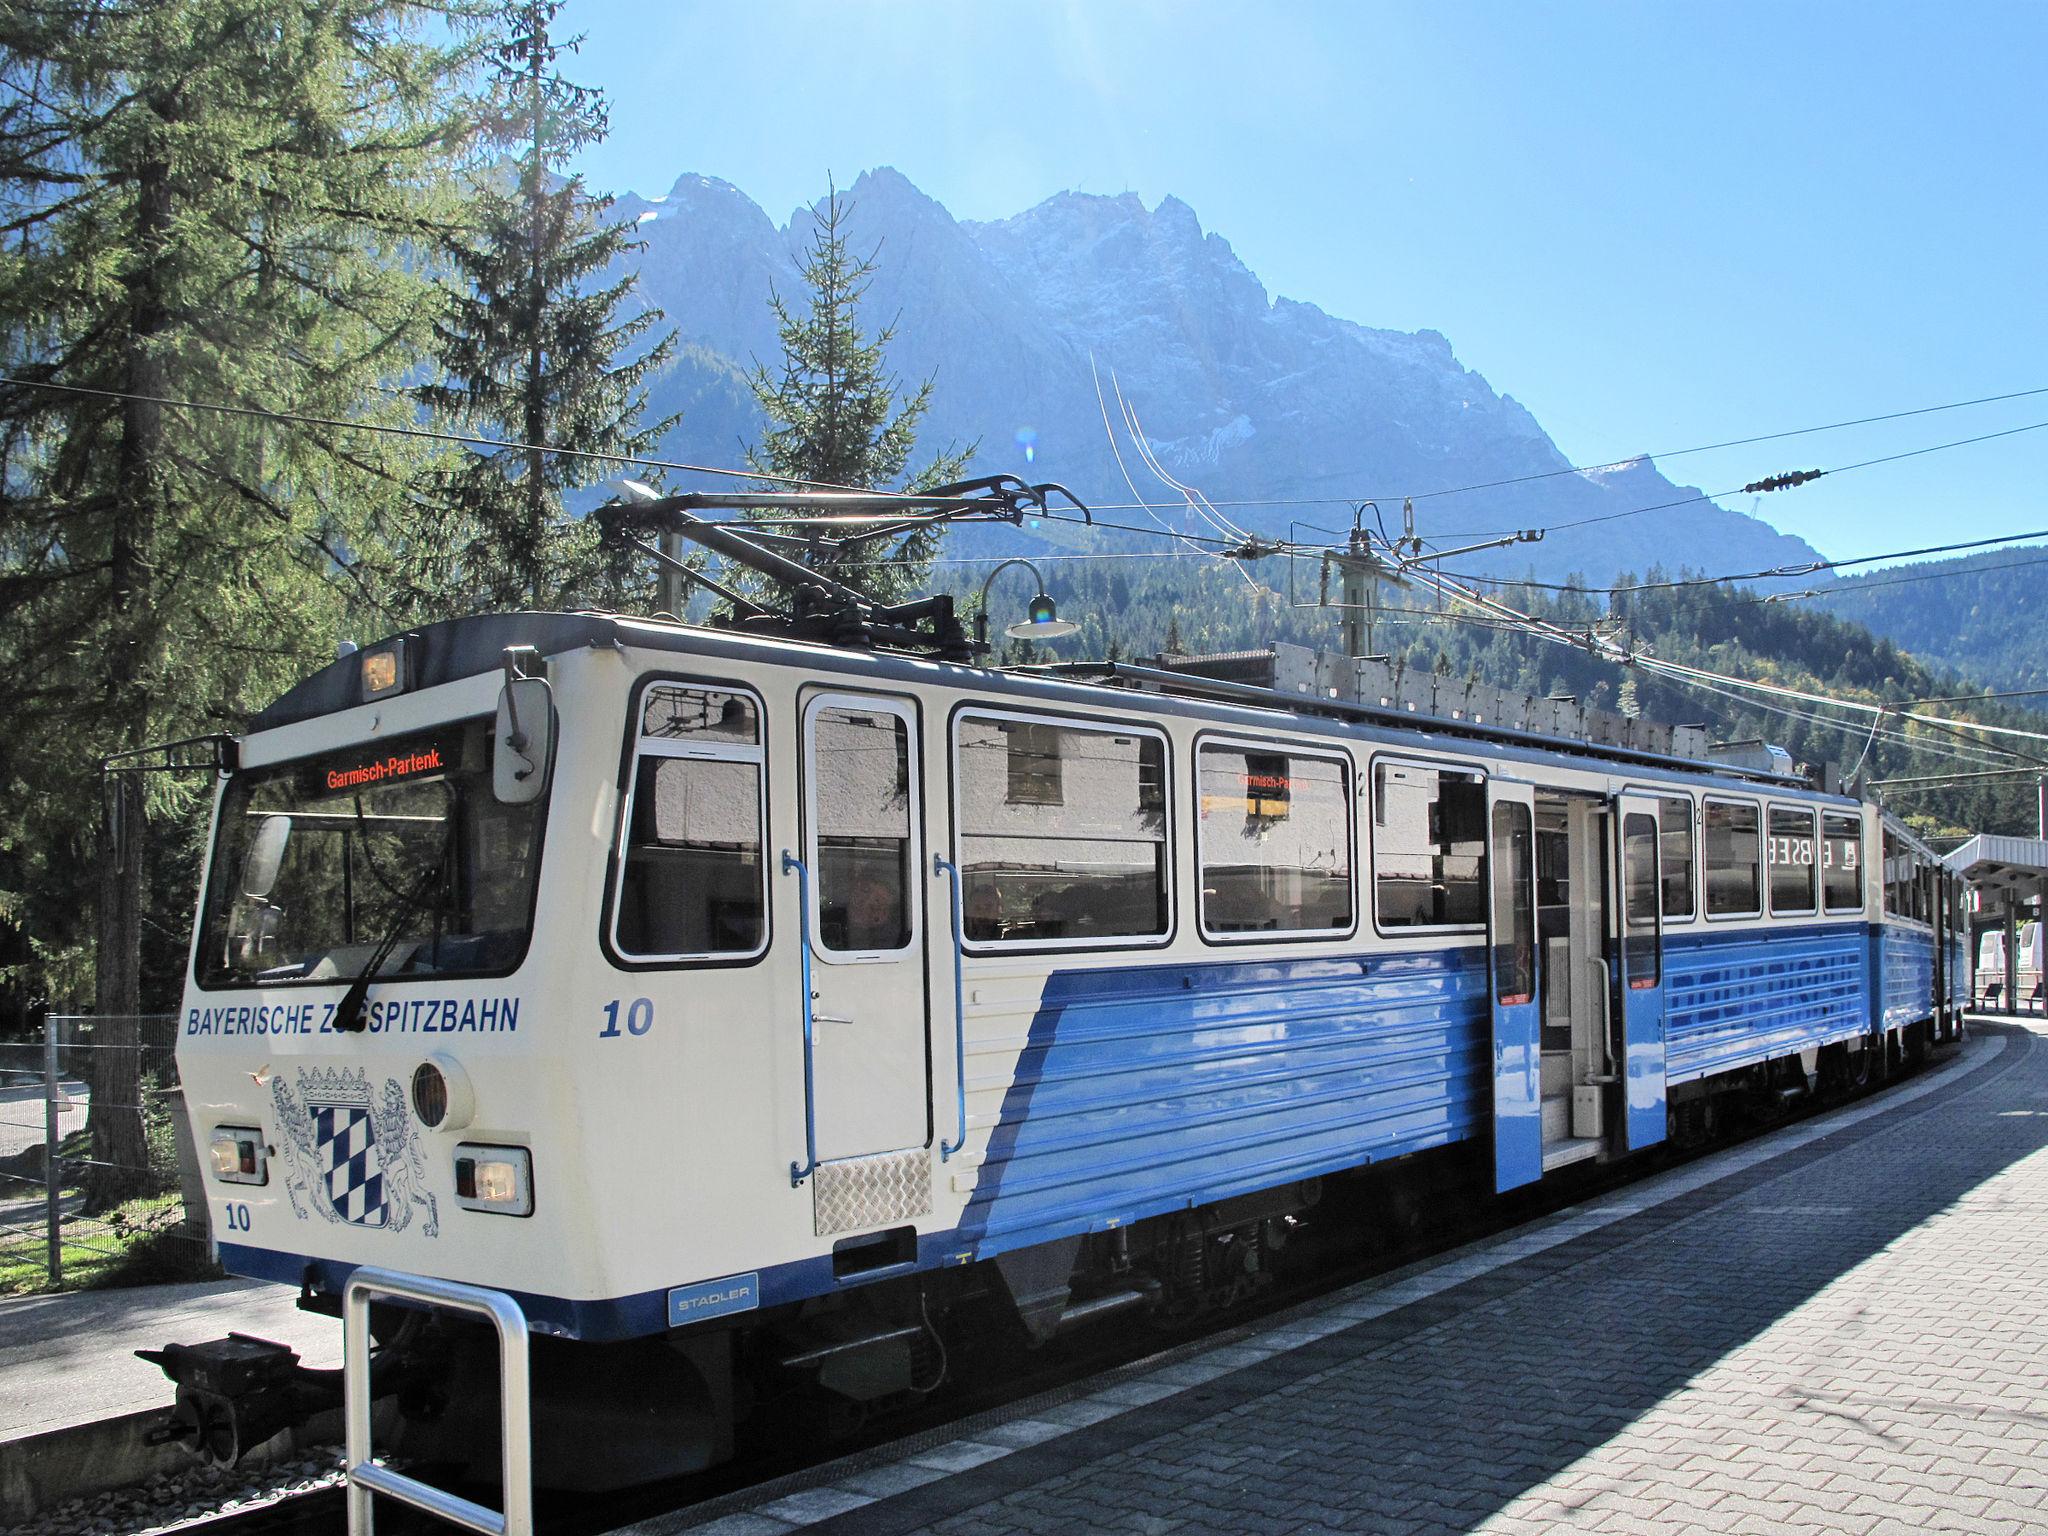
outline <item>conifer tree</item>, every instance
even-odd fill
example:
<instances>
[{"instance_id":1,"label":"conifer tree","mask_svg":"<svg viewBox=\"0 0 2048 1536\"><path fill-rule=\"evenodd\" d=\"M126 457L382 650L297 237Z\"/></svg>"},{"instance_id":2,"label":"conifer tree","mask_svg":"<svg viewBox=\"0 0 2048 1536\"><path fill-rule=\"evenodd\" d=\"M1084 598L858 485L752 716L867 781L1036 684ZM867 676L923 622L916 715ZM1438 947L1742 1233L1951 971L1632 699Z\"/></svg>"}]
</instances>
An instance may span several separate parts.
<instances>
[{"instance_id":1,"label":"conifer tree","mask_svg":"<svg viewBox=\"0 0 2048 1536\"><path fill-rule=\"evenodd\" d=\"M508 38L497 47L480 114L480 151L468 232L447 247L458 285L436 330L441 379L421 391L426 401L462 425L523 446L477 454L436 480L430 493L441 513L444 607L625 606L645 596L646 574L598 546L594 525L565 515L563 492L617 475L618 466L552 449L631 456L647 453L678 418L644 424L646 381L671 357L673 332L645 344L663 316L652 308L627 313L635 279L630 274L602 283L602 275L640 247L625 224L606 218L613 199L592 193L566 166L575 153L606 136L608 116L601 91L565 80L557 65L581 43L551 36L560 0L514 0L504 14Z\"/></svg>"},{"instance_id":2,"label":"conifer tree","mask_svg":"<svg viewBox=\"0 0 2048 1536\"><path fill-rule=\"evenodd\" d=\"M405 421L407 403L380 387L426 340L431 291L406 259L445 216L444 170L455 139L452 86L464 60L465 0L429 6L377 0L282 6L263 0L161 0L138 5L45 0L0 12L0 371L20 382L0 384L0 749L0 912L29 959L22 994L90 977L107 1046L133 1040L143 926L186 929L190 894L168 912L145 913L151 824L175 832L192 824L211 782L118 779L104 807L93 765L105 753L226 727L331 651L337 633L379 612L377 553L416 470L408 445L298 418ZM90 1202L103 1207L139 1187L145 1157L133 1051L95 1051ZM433 42L418 36L418 19L436 11L443 26ZM171 401L198 401L247 413L192 410ZM96 934L78 918L98 906Z\"/></svg>"},{"instance_id":3,"label":"conifer tree","mask_svg":"<svg viewBox=\"0 0 2048 1536\"><path fill-rule=\"evenodd\" d=\"M833 186L812 211L812 238L799 267L809 300L801 312L771 289L782 359L775 371L758 362L748 381L768 423L759 443L747 451L748 466L787 490L807 482L875 489L925 489L958 479L979 444L942 453L906 481L905 474L936 382L929 377L904 399L884 356L897 331L893 321L870 338L861 331L859 310L877 269L877 251L858 258L848 249L848 204ZM807 562L882 602L898 601L924 594L941 534L929 528L855 550L810 555Z\"/></svg>"}]
</instances>

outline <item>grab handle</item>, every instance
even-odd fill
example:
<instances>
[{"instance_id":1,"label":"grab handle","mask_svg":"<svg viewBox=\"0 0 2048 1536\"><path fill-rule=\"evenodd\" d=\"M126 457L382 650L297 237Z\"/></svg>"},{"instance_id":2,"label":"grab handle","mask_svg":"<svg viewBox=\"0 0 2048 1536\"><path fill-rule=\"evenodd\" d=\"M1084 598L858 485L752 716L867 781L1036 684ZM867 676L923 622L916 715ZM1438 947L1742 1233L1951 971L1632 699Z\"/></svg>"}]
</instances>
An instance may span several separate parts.
<instances>
[{"instance_id":1,"label":"grab handle","mask_svg":"<svg viewBox=\"0 0 2048 1536\"><path fill-rule=\"evenodd\" d=\"M963 915L960 872L955 864L941 855L933 855L934 874L949 878L954 994L956 1091L956 1133L951 1143L941 1141L940 1152L942 1163L961 1150L966 1140L966 1118L964 1044Z\"/></svg>"},{"instance_id":2,"label":"grab handle","mask_svg":"<svg viewBox=\"0 0 2048 1536\"><path fill-rule=\"evenodd\" d=\"M780 857L783 874L795 873L798 882L800 975L802 1003L805 1133L805 1161L789 1163L792 1188L799 1187L817 1168L814 1069L814 1040L815 1024L811 958L809 876L804 863L785 849Z\"/></svg>"}]
</instances>

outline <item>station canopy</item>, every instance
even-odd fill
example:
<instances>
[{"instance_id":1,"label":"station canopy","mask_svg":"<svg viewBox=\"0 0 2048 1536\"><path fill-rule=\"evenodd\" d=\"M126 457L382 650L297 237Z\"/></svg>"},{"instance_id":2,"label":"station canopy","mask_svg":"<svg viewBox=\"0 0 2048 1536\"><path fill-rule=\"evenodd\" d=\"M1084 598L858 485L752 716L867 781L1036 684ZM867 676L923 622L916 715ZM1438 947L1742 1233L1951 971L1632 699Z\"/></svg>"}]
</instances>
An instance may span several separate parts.
<instances>
[{"instance_id":1,"label":"station canopy","mask_svg":"<svg viewBox=\"0 0 2048 1536\"><path fill-rule=\"evenodd\" d=\"M2042 882L2048 879L2048 840L1980 833L1944 857L1944 865L1985 896L2000 897L2009 902L2027 900L2042 891Z\"/></svg>"}]
</instances>

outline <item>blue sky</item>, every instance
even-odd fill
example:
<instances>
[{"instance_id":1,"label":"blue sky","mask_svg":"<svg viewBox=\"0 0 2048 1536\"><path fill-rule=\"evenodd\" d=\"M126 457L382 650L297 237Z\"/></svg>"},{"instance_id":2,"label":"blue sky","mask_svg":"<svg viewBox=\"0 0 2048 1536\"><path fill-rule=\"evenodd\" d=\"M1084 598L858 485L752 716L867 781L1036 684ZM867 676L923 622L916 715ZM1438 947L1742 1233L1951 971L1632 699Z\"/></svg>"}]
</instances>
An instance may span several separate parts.
<instances>
[{"instance_id":1,"label":"blue sky","mask_svg":"<svg viewBox=\"0 0 2048 1536\"><path fill-rule=\"evenodd\" d=\"M2048 211L2041 67L2048 49L2048 4L1346 4L813 0L570 0L561 22L587 35L573 74L610 92L613 136L582 162L596 186L658 194L685 170L729 179L776 217L873 165L891 164L962 218L1001 218L1063 189L1180 197L1275 291L1369 325L1443 331L1464 363L1528 406L1570 457L1593 461L2048 385ZM1766 499L1759 512L1837 557L2048 525L2048 430L1835 478ZM2048 419L2044 396L1663 464L1671 478L1717 491L1781 469L1834 465Z\"/></svg>"}]
</instances>

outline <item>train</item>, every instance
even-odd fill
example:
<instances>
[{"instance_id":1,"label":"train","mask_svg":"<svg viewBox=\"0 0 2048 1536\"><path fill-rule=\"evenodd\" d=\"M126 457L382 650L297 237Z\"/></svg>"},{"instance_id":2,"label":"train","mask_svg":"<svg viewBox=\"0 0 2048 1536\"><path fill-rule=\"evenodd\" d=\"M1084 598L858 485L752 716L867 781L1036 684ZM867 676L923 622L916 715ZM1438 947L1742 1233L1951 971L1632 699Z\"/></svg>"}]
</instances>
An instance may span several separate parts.
<instances>
[{"instance_id":1,"label":"train","mask_svg":"<svg viewBox=\"0 0 2048 1536\"><path fill-rule=\"evenodd\" d=\"M343 656L293 686L222 751L176 1054L221 1264L331 1310L359 1266L487 1288L512 1300L533 1332L535 1447L574 1442L548 1476L606 1487L718 1465L788 1384L864 1413L922 1399L968 1329L1006 1328L1027 1347L1111 1318L1186 1317L1245 1295L1347 1179L1417 1177L1457 1154L1480 1200L1706 1136L1731 1108L1856 1089L1961 1034L1967 993L1963 888L1900 820L1789 766L1744 767L1118 662L1012 667L812 636L612 614L532 612L432 623ZM474 1326L393 1307L371 1314L410 1447L491 1446L494 1356ZM317 1398L283 1358L249 1371L186 1353L177 1432L216 1446L254 1444Z\"/></svg>"}]
</instances>

